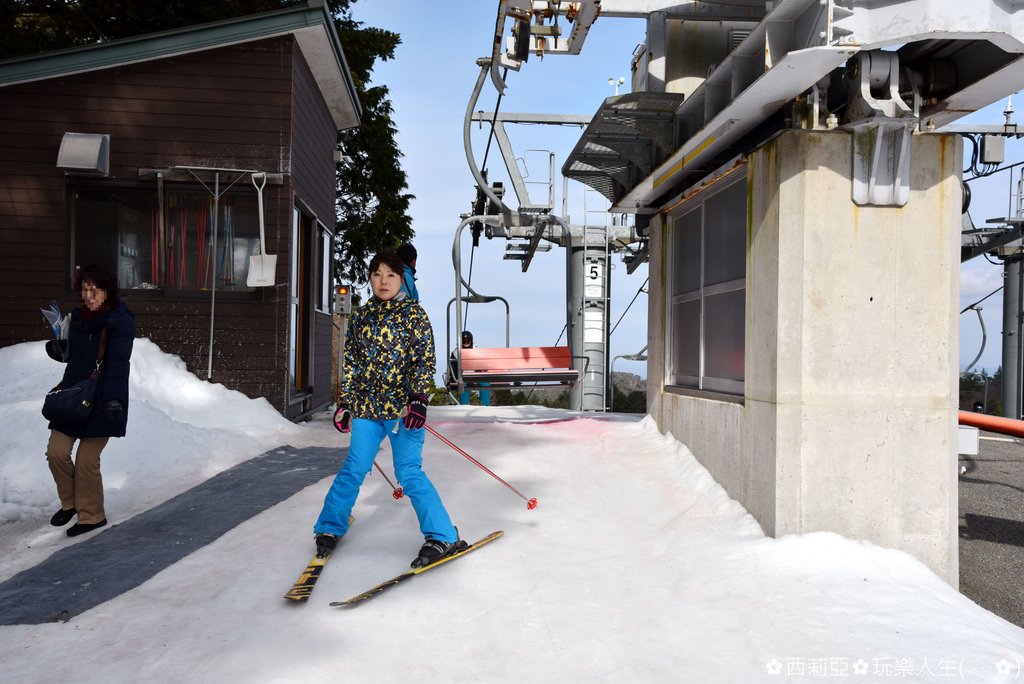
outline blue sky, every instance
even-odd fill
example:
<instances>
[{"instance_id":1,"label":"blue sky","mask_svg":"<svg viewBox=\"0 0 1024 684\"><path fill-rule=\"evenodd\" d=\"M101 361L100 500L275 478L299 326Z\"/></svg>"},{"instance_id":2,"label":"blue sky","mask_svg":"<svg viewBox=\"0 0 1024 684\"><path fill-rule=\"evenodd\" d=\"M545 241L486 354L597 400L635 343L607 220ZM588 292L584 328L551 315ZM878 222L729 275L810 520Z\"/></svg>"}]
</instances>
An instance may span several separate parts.
<instances>
[{"instance_id":1,"label":"blue sky","mask_svg":"<svg viewBox=\"0 0 1024 684\"><path fill-rule=\"evenodd\" d=\"M361 0L353 5L353 16L360 22L400 33L403 42L393 60L377 65L372 80L389 85L410 189L416 197L411 208L418 258L420 298L434 326L440 360L445 357L447 304L456 292L451 249L460 214L469 212L475 184L465 158L461 127L479 70L475 59L489 55L497 11L497 2L427 3L420 0ZM619 93L630 92L630 60L636 46L645 40L645 21L636 19L598 18L579 56L532 57L518 73L509 71L501 112L593 114L605 97L615 94L607 79L627 78ZM512 346L554 345L564 325L564 253L560 248L539 255L525 275L516 262L503 261L504 240L483 241L473 255L472 285L479 293L506 297L511 307L511 342ZM622 319L611 340L611 356L636 353L646 345L647 294L635 296L647 277L646 265L629 276L617 257L612 277L611 325ZM578 127L508 126L517 155L527 150L552 150L558 170L581 135ZM973 184L971 214L976 225L1008 214L1010 173L1006 172ZM961 266L961 308L966 307L1000 287L1002 269L980 257ZM504 308L497 303L470 306L467 328L473 331L479 346L504 345ZM1002 296L999 292L981 304L987 332L985 351L975 368L995 369L1001 363ZM961 314L960 367L964 368L979 352L983 339L976 312ZM955 123L1002 124L1004 99ZM582 223L583 186L571 181L569 191L571 223ZM491 180L509 181L494 143L486 160ZM487 80L475 110L494 111L497 93ZM482 163L488 128L473 126L474 159ZM1024 143L1010 138L1005 146L1007 163L1024 159ZM546 177L536 162L542 153L526 153L526 164L533 179ZM646 375L645 364L618 360L614 370ZM586 201L591 209L600 203L600 196L590 192ZM467 238L461 255L465 265L471 256ZM556 182L556 204L561 207L562 183ZM1024 99L1016 98L1023 113L1018 119L1024 124ZM518 206L510 189L506 201Z\"/></svg>"}]
</instances>

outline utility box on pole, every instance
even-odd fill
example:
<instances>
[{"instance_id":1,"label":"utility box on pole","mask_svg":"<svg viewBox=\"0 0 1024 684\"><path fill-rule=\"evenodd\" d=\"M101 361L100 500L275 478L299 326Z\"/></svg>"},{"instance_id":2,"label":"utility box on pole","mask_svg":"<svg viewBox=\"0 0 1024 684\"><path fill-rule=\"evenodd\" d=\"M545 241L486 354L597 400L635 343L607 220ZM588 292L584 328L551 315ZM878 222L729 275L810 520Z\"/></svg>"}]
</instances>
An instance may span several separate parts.
<instances>
[{"instance_id":1,"label":"utility box on pole","mask_svg":"<svg viewBox=\"0 0 1024 684\"><path fill-rule=\"evenodd\" d=\"M348 285L341 285L336 288L335 308L335 312L343 316L348 316L351 312L352 294L352 288Z\"/></svg>"},{"instance_id":2,"label":"utility box on pole","mask_svg":"<svg viewBox=\"0 0 1024 684\"><path fill-rule=\"evenodd\" d=\"M339 340L337 356L337 390L335 398L336 400L340 391L343 368L344 351L346 339L348 320L352 307L352 287L348 285L341 285L336 288L334 307L334 312L338 319Z\"/></svg>"}]
</instances>

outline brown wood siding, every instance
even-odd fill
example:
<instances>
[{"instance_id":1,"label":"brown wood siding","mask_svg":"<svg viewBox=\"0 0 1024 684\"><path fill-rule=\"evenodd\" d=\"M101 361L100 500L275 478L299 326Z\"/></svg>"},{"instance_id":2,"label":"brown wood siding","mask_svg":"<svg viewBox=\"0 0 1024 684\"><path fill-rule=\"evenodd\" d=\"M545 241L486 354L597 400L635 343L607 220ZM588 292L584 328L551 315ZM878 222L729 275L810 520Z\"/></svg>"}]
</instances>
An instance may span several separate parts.
<instances>
[{"instance_id":1,"label":"brown wood siding","mask_svg":"<svg viewBox=\"0 0 1024 684\"><path fill-rule=\"evenodd\" d=\"M261 288L254 300L240 301L218 296L215 313L213 380L254 397L263 396L285 414L290 394L287 375L292 200L299 197L333 230L334 196L333 148L336 135L329 113L292 38L287 36L139 64L0 88L0 195L0 284L7 285L0 300L0 346L48 338L49 333L38 310L53 298L67 310L79 302L65 287L73 265L67 263L66 242L67 223L64 173L54 165L64 132L106 133L111 135L110 181L152 187L153 181L139 181L139 169L190 166L251 169L284 174L284 185L265 186L267 252L278 255L277 287ZM205 380L209 350L210 300L132 297L128 292L125 298L135 313L140 336L149 337L166 352L181 356L189 370ZM330 402L330 350L321 353L322 324L317 323L316 403ZM299 142L293 153L293 114ZM325 367L328 383L321 388Z\"/></svg>"},{"instance_id":2,"label":"brown wood siding","mask_svg":"<svg viewBox=\"0 0 1024 684\"><path fill-rule=\"evenodd\" d=\"M333 235L335 229L336 169L334 154L337 144L338 134L329 111L320 95L312 74L300 52L296 51L294 65L293 137L292 142L292 183L295 196L307 205ZM331 183L324 183L324 177L331 178Z\"/></svg>"},{"instance_id":3,"label":"brown wood siding","mask_svg":"<svg viewBox=\"0 0 1024 684\"><path fill-rule=\"evenodd\" d=\"M338 135L329 111L320 95L311 71L297 46L293 58L293 87L292 188L296 201L305 206L333 235L335 228L335 170L334 153ZM333 320L329 314L314 312L312 375L313 385L310 403L313 408L322 408L332 403L332 350ZM312 237L317 250L321 247L315 231ZM320 260L317 256L310 266L315 269ZM312 292L310 301L315 302L318 292Z\"/></svg>"},{"instance_id":4,"label":"brown wood siding","mask_svg":"<svg viewBox=\"0 0 1024 684\"><path fill-rule=\"evenodd\" d=\"M282 369L287 365L281 357L280 342L282 335L274 326L267 324L274 319L266 317L266 310L274 307L274 301L229 302L222 296L215 302L212 380L253 397L270 397L281 391L276 387L281 383ZM165 351L179 356L189 371L206 380L209 369L210 301L179 301L132 299L130 291L124 298L136 316L139 337L149 338Z\"/></svg>"}]
</instances>

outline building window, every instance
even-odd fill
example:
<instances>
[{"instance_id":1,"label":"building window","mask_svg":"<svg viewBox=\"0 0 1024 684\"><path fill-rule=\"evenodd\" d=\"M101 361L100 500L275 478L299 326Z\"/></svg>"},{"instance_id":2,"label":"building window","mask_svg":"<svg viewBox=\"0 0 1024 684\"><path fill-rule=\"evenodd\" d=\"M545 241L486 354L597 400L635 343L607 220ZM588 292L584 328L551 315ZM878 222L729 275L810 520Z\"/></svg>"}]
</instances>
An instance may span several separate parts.
<instances>
[{"instance_id":1,"label":"building window","mask_svg":"<svg viewBox=\"0 0 1024 684\"><path fill-rule=\"evenodd\" d=\"M212 195L202 190L164 189L164 222L161 228L159 195L154 188L127 188L104 185L76 187L70 189L71 263L75 269L95 262L116 271L121 289L210 290L215 282L218 291L249 291L246 281L250 257L259 253L257 199L253 193L226 193L220 197L215 221Z\"/></svg>"},{"instance_id":2,"label":"building window","mask_svg":"<svg viewBox=\"0 0 1024 684\"><path fill-rule=\"evenodd\" d=\"M667 380L667 385L731 394L743 394L745 339L745 305L747 230L747 192L745 174L721 187L698 195L670 218L670 255L668 273Z\"/></svg>"},{"instance_id":3,"label":"building window","mask_svg":"<svg viewBox=\"0 0 1024 684\"><path fill-rule=\"evenodd\" d=\"M332 313L333 295L333 237L323 224L318 222L320 266L317 273L318 287L317 309L324 313Z\"/></svg>"}]
</instances>

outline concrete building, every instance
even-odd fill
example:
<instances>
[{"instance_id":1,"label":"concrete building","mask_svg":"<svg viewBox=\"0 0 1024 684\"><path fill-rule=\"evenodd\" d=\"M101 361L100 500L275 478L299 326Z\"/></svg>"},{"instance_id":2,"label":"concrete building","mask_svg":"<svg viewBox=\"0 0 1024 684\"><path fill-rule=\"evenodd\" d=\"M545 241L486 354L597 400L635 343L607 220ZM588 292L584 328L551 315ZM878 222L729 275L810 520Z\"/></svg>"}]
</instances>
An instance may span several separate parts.
<instances>
[{"instance_id":1,"label":"concrete building","mask_svg":"<svg viewBox=\"0 0 1024 684\"><path fill-rule=\"evenodd\" d=\"M849 200L853 136L848 132L787 131L754 151L736 168L665 211L651 224L648 380L648 409L662 427L687 444L714 477L754 515L769 536L828 530L910 552L956 586L957 549L956 464L961 144L957 136L921 135L913 137L909 202L901 207L862 207ZM715 230L716 198L735 216L745 287L718 294L715 282L703 282L703 296L680 303L679 281L686 277L688 220L704 208L705 231ZM710 389L725 374L730 383L742 381L742 394ZM690 389L684 371L694 366L704 389ZM714 311L732 296L735 304L723 315ZM742 343L729 351L719 337ZM705 260L711 254L704 234Z\"/></svg>"}]
</instances>

